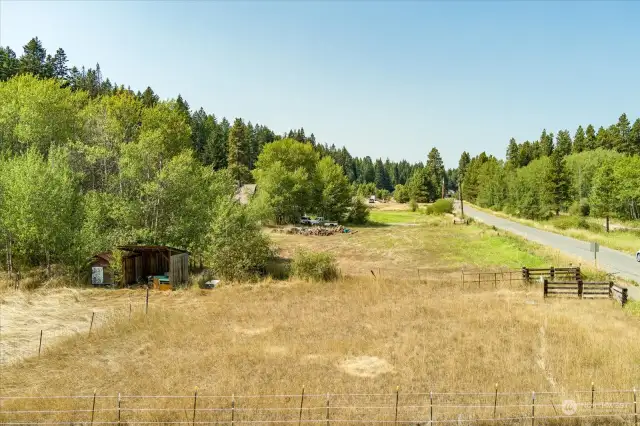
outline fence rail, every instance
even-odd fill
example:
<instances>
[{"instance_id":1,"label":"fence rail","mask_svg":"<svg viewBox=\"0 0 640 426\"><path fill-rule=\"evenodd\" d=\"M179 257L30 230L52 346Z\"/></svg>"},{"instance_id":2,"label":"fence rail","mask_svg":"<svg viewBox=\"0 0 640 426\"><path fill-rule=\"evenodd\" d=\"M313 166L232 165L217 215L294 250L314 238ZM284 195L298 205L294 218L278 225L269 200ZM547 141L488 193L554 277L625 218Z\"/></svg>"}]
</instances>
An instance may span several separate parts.
<instances>
[{"instance_id":1,"label":"fence rail","mask_svg":"<svg viewBox=\"0 0 640 426\"><path fill-rule=\"evenodd\" d=\"M548 421L587 419L605 419L607 424L638 425L638 396L636 390L595 390L564 392L500 392L497 387L491 392L440 392L404 393L399 389L391 393L352 394L308 393L273 395L213 395L199 394L197 389L191 395L100 395L56 396L0 396L0 425L51 424L118 424L223 424L227 425L254 424L373 424L382 423L402 425L501 423L525 421L541 425Z\"/></svg>"},{"instance_id":2,"label":"fence rail","mask_svg":"<svg viewBox=\"0 0 640 426\"><path fill-rule=\"evenodd\" d=\"M572 281L550 281L544 278L543 285L543 291L544 297L573 297L583 299L603 299L605 298L617 300L623 307L627 301L627 289L612 282L583 282L582 280Z\"/></svg>"}]
</instances>

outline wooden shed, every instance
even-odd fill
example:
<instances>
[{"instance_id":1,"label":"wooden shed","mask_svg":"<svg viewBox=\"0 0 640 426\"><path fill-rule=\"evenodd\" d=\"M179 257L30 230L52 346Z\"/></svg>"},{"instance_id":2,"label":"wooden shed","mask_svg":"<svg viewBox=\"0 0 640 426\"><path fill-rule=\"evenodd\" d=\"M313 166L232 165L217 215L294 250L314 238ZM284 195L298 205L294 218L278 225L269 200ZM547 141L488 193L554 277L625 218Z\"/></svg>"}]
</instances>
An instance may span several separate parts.
<instances>
[{"instance_id":1,"label":"wooden shed","mask_svg":"<svg viewBox=\"0 0 640 426\"><path fill-rule=\"evenodd\" d=\"M151 283L155 276L172 286L176 286L187 283L189 278L189 254L187 251L167 246L147 245L129 245L117 247L126 253L122 261L122 267L123 285L129 285L139 283Z\"/></svg>"},{"instance_id":2,"label":"wooden shed","mask_svg":"<svg viewBox=\"0 0 640 426\"><path fill-rule=\"evenodd\" d=\"M126 286L137 284L151 284L155 281L161 283L166 287L173 287L187 283L189 278L189 255L187 251L167 246L153 245L127 245L118 247L123 253L122 258L121 285ZM113 256L111 252L96 254L91 261L92 285L114 285L114 278L112 264Z\"/></svg>"}]
</instances>

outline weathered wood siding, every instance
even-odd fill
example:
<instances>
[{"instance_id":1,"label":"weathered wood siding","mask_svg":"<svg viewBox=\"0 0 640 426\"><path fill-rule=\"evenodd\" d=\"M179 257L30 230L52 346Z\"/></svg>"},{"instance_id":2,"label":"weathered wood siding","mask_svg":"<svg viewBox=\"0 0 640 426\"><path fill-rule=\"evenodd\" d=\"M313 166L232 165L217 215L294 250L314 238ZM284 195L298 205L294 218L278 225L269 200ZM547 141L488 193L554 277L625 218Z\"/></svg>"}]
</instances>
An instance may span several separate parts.
<instances>
[{"instance_id":1,"label":"weathered wood siding","mask_svg":"<svg viewBox=\"0 0 640 426\"><path fill-rule=\"evenodd\" d=\"M171 266L169 272L169 280L172 286L184 284L188 282L189 276L189 257L188 253L182 253L178 254L171 255Z\"/></svg>"}]
</instances>

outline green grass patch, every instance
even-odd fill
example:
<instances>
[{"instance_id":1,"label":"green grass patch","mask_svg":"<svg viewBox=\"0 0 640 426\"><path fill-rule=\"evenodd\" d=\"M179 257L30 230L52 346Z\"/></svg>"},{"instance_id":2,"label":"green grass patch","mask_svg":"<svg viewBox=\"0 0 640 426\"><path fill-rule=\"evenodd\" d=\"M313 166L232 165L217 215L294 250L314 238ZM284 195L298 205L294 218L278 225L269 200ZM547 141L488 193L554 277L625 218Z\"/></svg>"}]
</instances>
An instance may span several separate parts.
<instances>
[{"instance_id":1,"label":"green grass patch","mask_svg":"<svg viewBox=\"0 0 640 426\"><path fill-rule=\"evenodd\" d=\"M624 308L625 311L632 315L640 317L640 301L631 300L626 303L626 304Z\"/></svg>"},{"instance_id":2,"label":"green grass patch","mask_svg":"<svg viewBox=\"0 0 640 426\"><path fill-rule=\"evenodd\" d=\"M419 211L418 212L404 211L388 211L372 210L370 213L369 220L373 222L385 224L396 223L415 223L419 222L423 220Z\"/></svg>"}]
</instances>

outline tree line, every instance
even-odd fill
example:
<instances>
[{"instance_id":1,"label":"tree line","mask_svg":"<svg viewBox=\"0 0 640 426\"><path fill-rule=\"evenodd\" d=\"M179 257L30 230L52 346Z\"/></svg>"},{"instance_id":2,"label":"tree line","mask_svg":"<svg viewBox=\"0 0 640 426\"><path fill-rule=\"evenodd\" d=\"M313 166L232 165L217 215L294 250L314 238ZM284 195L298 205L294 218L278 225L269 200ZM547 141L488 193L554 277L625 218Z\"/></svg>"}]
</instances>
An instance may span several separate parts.
<instances>
[{"instance_id":1,"label":"tree line","mask_svg":"<svg viewBox=\"0 0 640 426\"><path fill-rule=\"evenodd\" d=\"M103 78L99 65L92 69L69 67L65 52L61 48L51 57L36 37L24 46L24 53L18 58L10 48L0 48L0 235L2 256L9 271L56 265L78 274L85 270L91 255L130 243L165 244L190 250L192 258L212 266L218 272L234 278L259 273L273 253L270 243L260 229L260 222L296 223L302 214L317 214L333 220L361 222L367 219L367 209L359 197L382 191L387 195L405 185L412 197L435 198L441 178L449 181L437 149L430 152L427 164L354 157L346 149L320 143L301 128L280 135L265 126L236 118L232 122L201 110L192 111L184 97L162 101L149 86L141 93ZM239 185L255 181L259 189L255 198L247 207L233 200Z\"/></svg>"},{"instance_id":2,"label":"tree line","mask_svg":"<svg viewBox=\"0 0 640 426\"><path fill-rule=\"evenodd\" d=\"M555 135L544 130L537 141L518 143L512 138L507 147L505 161L482 153L472 158L466 152L461 155L458 171L463 187L464 198L482 206L505 211L520 216L533 219L543 219L565 212L583 216L589 215L606 218L615 216L625 219L639 219L638 203L640 198L640 118L631 123L626 114L621 114L617 122L606 128L601 126L596 133L594 125L579 126L572 137L568 130L561 130Z\"/></svg>"},{"instance_id":3,"label":"tree line","mask_svg":"<svg viewBox=\"0 0 640 426\"><path fill-rule=\"evenodd\" d=\"M208 113L202 108L191 112L188 102L179 94L175 100L178 108L185 116L191 129L191 143L198 159L205 165L212 166L214 170L230 168L237 179L242 183L252 181L252 176L248 172L254 169L259 154L265 145L274 141L287 138L310 144L323 156L330 156L341 166L349 182L357 184L375 183L377 189L392 191L397 184L404 184L421 164L411 164L406 161L395 162L381 159L373 160L368 156L363 158L353 157L344 147L338 148L333 145L317 143L314 133L306 134L304 128L294 129L279 135L268 127L238 117L231 122L227 118ZM41 41L36 37L23 46L23 53L19 58L10 47L0 47L0 81L6 81L17 75L30 74L41 79L54 79L64 88L69 87L73 91L85 91L90 99L102 96L113 96L126 91L141 102L144 107L151 108L160 103L160 98L149 85L144 91L133 92L130 87L115 83L104 77L99 64L92 68L69 66L66 54L62 48L58 48L53 56L48 54Z\"/></svg>"}]
</instances>

